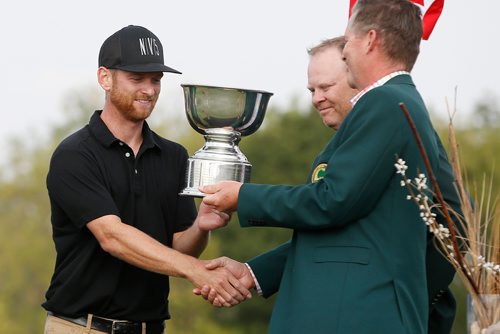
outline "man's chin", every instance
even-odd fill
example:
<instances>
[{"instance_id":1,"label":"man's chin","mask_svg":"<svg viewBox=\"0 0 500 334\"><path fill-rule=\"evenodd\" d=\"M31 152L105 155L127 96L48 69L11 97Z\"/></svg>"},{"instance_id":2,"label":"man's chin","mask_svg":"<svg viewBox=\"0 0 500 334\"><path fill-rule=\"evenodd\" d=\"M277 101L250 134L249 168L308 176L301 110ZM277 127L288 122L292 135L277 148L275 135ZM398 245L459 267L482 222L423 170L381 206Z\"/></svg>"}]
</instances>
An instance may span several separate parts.
<instances>
[{"instance_id":1,"label":"man's chin","mask_svg":"<svg viewBox=\"0 0 500 334\"><path fill-rule=\"evenodd\" d=\"M136 110L133 112L128 114L128 118L130 121L137 122L142 122L148 118L151 114L152 112L153 111L149 109L147 110Z\"/></svg>"},{"instance_id":2,"label":"man's chin","mask_svg":"<svg viewBox=\"0 0 500 334\"><path fill-rule=\"evenodd\" d=\"M334 130L337 130L339 126L339 123L331 120L323 120L324 125Z\"/></svg>"},{"instance_id":3,"label":"man's chin","mask_svg":"<svg viewBox=\"0 0 500 334\"><path fill-rule=\"evenodd\" d=\"M348 72L347 78L347 82L348 86L352 89L356 89L357 90L359 89L355 79L352 75L352 72Z\"/></svg>"},{"instance_id":4,"label":"man's chin","mask_svg":"<svg viewBox=\"0 0 500 334\"><path fill-rule=\"evenodd\" d=\"M348 79L348 81L347 82L350 88L353 89L359 90L356 84L353 79Z\"/></svg>"}]
</instances>

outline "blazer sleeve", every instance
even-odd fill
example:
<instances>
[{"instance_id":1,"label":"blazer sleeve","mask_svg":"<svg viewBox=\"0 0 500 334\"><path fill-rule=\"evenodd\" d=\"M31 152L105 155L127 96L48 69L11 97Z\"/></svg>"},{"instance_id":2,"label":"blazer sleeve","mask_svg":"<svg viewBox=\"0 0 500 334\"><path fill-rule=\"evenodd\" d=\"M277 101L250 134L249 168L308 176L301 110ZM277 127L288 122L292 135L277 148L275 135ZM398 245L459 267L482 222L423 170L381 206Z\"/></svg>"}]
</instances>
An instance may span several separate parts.
<instances>
[{"instance_id":1,"label":"blazer sleeve","mask_svg":"<svg viewBox=\"0 0 500 334\"><path fill-rule=\"evenodd\" d=\"M272 250L262 254L252 259L247 262L251 268L262 290L263 296L267 298L277 292L279 288L290 248L291 242L289 241Z\"/></svg>"},{"instance_id":2,"label":"blazer sleeve","mask_svg":"<svg viewBox=\"0 0 500 334\"><path fill-rule=\"evenodd\" d=\"M324 178L315 183L297 186L244 184L240 189L238 205L238 213L241 226L269 226L299 229L322 229L340 226L359 219L371 212L395 175L394 167L395 155L400 154L409 141L415 142L403 114L399 107L399 97L384 90L378 89L377 95L371 91L366 94L366 98L360 100L345 120L334 139L339 141L328 162ZM431 131L430 122L424 106L410 101L409 111L413 111L412 117L420 127L419 131ZM411 167L424 170L424 165Z\"/></svg>"}]
</instances>

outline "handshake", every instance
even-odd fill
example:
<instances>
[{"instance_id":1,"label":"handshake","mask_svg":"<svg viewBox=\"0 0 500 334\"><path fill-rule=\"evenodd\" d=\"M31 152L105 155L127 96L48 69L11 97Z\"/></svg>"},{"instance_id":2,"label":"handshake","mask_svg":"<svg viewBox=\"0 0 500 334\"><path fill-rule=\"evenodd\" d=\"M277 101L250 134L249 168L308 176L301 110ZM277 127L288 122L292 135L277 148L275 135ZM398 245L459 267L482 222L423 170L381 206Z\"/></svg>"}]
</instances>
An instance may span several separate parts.
<instances>
[{"instance_id":1,"label":"handshake","mask_svg":"<svg viewBox=\"0 0 500 334\"><path fill-rule=\"evenodd\" d=\"M248 289L255 287L255 281L247 265L226 257L222 257L204 262L205 268L211 272L217 272L219 276L216 284L210 285L204 284L203 286L193 289L193 293L202 297L216 307L231 307L251 298L252 296Z\"/></svg>"},{"instance_id":2,"label":"handshake","mask_svg":"<svg viewBox=\"0 0 500 334\"><path fill-rule=\"evenodd\" d=\"M203 278L197 279L190 279L196 287L193 291L193 293L202 297L216 307L231 307L251 298L250 289L255 287L255 281L249 267L245 264L226 257L221 257L216 259L205 261L200 261L197 265L199 273L203 273ZM199 215L200 219L198 223L200 229L212 230L227 224L230 218L230 213L236 211L238 200L238 195L241 183L233 181L223 181L214 185L204 186L199 189L208 195L204 198ZM218 223L214 224L213 220L200 218L208 215L205 213L219 215L225 223L223 224ZM205 268L199 268L200 264Z\"/></svg>"}]
</instances>

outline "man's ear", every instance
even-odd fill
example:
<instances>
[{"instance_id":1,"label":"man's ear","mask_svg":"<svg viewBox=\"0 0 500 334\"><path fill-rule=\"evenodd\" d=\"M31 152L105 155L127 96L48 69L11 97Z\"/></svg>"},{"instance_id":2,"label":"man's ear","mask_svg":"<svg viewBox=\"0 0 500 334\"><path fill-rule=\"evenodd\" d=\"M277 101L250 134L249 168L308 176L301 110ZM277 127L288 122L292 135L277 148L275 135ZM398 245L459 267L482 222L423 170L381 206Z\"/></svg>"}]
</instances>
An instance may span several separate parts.
<instances>
[{"instance_id":1,"label":"man's ear","mask_svg":"<svg viewBox=\"0 0 500 334\"><path fill-rule=\"evenodd\" d=\"M366 38L366 49L367 53L373 51L375 45L379 43L379 39L380 37L376 30L375 30L372 29L368 31Z\"/></svg>"},{"instance_id":2,"label":"man's ear","mask_svg":"<svg viewBox=\"0 0 500 334\"><path fill-rule=\"evenodd\" d=\"M111 89L113 81L112 76L112 72L108 69L104 67L100 66L102 67L99 67L97 73L98 81L100 85L105 91L109 91Z\"/></svg>"}]
</instances>

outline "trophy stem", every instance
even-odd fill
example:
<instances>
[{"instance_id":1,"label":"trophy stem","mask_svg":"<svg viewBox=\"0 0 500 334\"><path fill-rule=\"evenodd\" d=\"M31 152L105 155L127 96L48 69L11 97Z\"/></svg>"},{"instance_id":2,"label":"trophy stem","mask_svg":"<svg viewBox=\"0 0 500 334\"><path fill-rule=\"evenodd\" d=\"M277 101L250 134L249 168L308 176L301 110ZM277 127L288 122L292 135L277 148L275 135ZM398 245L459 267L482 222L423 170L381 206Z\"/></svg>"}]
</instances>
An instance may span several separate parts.
<instances>
[{"instance_id":1,"label":"trophy stem","mask_svg":"<svg viewBox=\"0 0 500 334\"><path fill-rule=\"evenodd\" d=\"M213 184L225 180L233 180L241 182L249 182L252 167L248 160L240 150L238 146L241 136L239 132L231 129L223 128L206 129L204 137L206 141L204 146L188 159L188 163L186 177L186 188L179 194L197 197L203 197L204 193L200 192L198 188L202 185Z\"/></svg>"}]
</instances>

